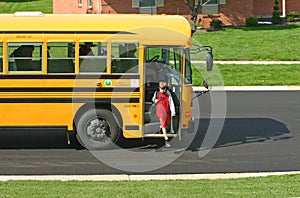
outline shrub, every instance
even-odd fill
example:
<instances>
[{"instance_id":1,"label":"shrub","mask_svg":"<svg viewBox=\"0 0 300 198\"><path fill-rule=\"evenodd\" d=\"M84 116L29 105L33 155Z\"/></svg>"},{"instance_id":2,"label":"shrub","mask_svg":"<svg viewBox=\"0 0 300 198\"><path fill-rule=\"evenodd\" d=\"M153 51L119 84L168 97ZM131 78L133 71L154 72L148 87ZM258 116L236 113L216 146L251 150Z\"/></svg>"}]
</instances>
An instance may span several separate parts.
<instances>
[{"instance_id":1,"label":"shrub","mask_svg":"<svg viewBox=\"0 0 300 198\"><path fill-rule=\"evenodd\" d=\"M280 9L279 6L279 0L275 0L274 3L275 4L273 8L274 12L272 14L272 22L275 24L277 24L281 22L281 19L279 9Z\"/></svg>"},{"instance_id":2,"label":"shrub","mask_svg":"<svg viewBox=\"0 0 300 198\"><path fill-rule=\"evenodd\" d=\"M296 12L297 11L294 11L290 12L287 16L287 21L289 22L291 22L295 21L296 18L300 17L300 13Z\"/></svg>"},{"instance_id":3,"label":"shrub","mask_svg":"<svg viewBox=\"0 0 300 198\"><path fill-rule=\"evenodd\" d=\"M219 19L215 19L210 22L210 27L212 27L216 29L220 29L224 26L223 25L222 21L218 20Z\"/></svg>"},{"instance_id":4,"label":"shrub","mask_svg":"<svg viewBox=\"0 0 300 198\"><path fill-rule=\"evenodd\" d=\"M257 26L258 24L258 18L254 16L247 18L246 21L246 25L249 26Z\"/></svg>"}]
</instances>

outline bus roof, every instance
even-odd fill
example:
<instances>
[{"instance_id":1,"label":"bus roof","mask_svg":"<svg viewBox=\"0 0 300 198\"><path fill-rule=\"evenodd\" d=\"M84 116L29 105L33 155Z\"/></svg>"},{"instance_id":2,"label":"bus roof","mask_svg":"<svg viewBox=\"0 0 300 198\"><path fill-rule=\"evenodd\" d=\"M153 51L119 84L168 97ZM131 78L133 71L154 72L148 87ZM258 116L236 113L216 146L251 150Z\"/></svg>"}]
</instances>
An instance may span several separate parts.
<instances>
[{"instance_id":1,"label":"bus roof","mask_svg":"<svg viewBox=\"0 0 300 198\"><path fill-rule=\"evenodd\" d=\"M141 41L147 40L148 37L149 40L172 41L181 41L185 45L190 40L191 34L191 29L189 23L184 17L176 15L152 15L130 14L103 14L99 15L93 14L49 14L33 13L32 15L29 13L21 14L23 13L17 13L15 14L0 14L0 33L6 34L6 32L10 34L25 33L35 32L36 35L39 32L43 33L46 32L67 32L71 33L82 32L102 32L102 34L117 34L117 33L138 35L137 39Z\"/></svg>"}]
</instances>

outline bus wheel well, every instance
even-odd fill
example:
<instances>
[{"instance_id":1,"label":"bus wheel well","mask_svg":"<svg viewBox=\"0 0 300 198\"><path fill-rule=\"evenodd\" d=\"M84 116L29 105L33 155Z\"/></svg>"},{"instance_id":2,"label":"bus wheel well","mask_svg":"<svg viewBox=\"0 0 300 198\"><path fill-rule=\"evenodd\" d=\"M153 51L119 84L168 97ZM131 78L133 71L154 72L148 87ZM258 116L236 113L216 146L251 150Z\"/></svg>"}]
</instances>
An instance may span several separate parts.
<instances>
[{"instance_id":1,"label":"bus wheel well","mask_svg":"<svg viewBox=\"0 0 300 198\"><path fill-rule=\"evenodd\" d=\"M112 104L88 104L88 103L80 107L80 108L76 113L75 117L74 115L73 125L76 132L76 124L83 114L88 111L94 109L103 109L111 111L114 116L116 120L117 124L121 130L123 127L123 122L122 117L120 113L116 107Z\"/></svg>"}]
</instances>

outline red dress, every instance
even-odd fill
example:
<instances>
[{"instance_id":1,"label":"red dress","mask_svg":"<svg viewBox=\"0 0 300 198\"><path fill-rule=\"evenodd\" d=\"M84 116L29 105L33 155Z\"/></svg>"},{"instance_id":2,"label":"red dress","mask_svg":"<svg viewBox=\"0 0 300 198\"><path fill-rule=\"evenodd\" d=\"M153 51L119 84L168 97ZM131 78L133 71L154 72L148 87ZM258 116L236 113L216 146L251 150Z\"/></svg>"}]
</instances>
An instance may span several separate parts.
<instances>
[{"instance_id":1,"label":"red dress","mask_svg":"<svg viewBox=\"0 0 300 198\"><path fill-rule=\"evenodd\" d=\"M169 95L166 93L159 92L157 96L158 102L156 106L156 114L160 121L160 124L162 128L166 128L170 123L170 112L171 114L169 100Z\"/></svg>"}]
</instances>

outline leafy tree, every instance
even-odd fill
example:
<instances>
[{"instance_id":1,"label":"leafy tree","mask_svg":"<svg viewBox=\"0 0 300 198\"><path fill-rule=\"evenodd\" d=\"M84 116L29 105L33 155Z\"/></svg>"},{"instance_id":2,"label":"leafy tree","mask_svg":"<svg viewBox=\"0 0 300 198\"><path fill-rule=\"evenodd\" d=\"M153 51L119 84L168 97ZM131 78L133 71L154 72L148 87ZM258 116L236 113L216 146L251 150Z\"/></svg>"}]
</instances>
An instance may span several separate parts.
<instances>
[{"instance_id":1,"label":"leafy tree","mask_svg":"<svg viewBox=\"0 0 300 198\"><path fill-rule=\"evenodd\" d=\"M205 0L207 1L199 0L184 0L184 1L187 5L190 11L191 15L191 23L193 27L191 28L196 28L196 23L198 19L198 14L200 13L200 9L203 8L201 7L209 3L212 0Z\"/></svg>"}]
</instances>

